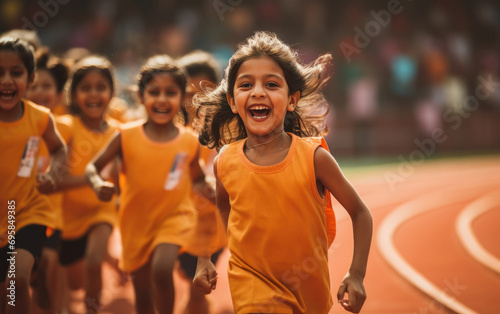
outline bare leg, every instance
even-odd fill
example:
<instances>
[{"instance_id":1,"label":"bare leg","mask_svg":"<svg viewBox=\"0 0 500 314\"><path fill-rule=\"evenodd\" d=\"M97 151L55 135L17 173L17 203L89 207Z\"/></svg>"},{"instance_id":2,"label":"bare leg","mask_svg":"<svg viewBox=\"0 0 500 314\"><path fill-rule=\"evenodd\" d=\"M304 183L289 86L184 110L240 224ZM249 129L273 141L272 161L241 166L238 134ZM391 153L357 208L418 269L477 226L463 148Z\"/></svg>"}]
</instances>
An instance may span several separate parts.
<instances>
[{"instance_id":1,"label":"bare leg","mask_svg":"<svg viewBox=\"0 0 500 314\"><path fill-rule=\"evenodd\" d=\"M148 263L144 266L138 270L132 273L132 279L136 300L135 305L137 314L155 314L154 308L153 297L152 293L151 268L151 263L149 260Z\"/></svg>"},{"instance_id":2,"label":"bare leg","mask_svg":"<svg viewBox=\"0 0 500 314\"><path fill-rule=\"evenodd\" d=\"M42 255L35 276L35 280L33 288L32 312L37 313L43 313L46 311L49 313L53 313L55 312L52 306L53 304L49 291L48 282L49 278L51 275L50 271L51 265L54 261L54 258L57 259L57 255L54 251L44 248L42 251Z\"/></svg>"},{"instance_id":3,"label":"bare leg","mask_svg":"<svg viewBox=\"0 0 500 314\"><path fill-rule=\"evenodd\" d=\"M15 249L16 254L11 254L13 255L8 257L10 258L14 257L15 263L15 306L7 305L5 313L8 314L21 314L30 313L30 306L31 302L29 290L29 284L31 275L31 271L33 267L35 260L31 253L23 249Z\"/></svg>"},{"instance_id":4,"label":"bare leg","mask_svg":"<svg viewBox=\"0 0 500 314\"><path fill-rule=\"evenodd\" d=\"M190 287L190 295L188 301L188 302L184 311L184 314L208 314L209 312L209 303L205 295L202 293L196 288L191 284Z\"/></svg>"},{"instance_id":5,"label":"bare leg","mask_svg":"<svg viewBox=\"0 0 500 314\"><path fill-rule=\"evenodd\" d=\"M85 284L85 273L84 275L85 268L85 264L83 260L81 260L64 267L65 271L64 272L66 276L67 282L69 288L69 292L68 309L70 313L76 313L81 312L81 307L83 307L83 302L81 294Z\"/></svg>"},{"instance_id":6,"label":"bare leg","mask_svg":"<svg viewBox=\"0 0 500 314\"><path fill-rule=\"evenodd\" d=\"M97 224L90 231L88 237L85 255L86 275L87 279L86 283L86 294L85 301L88 314L89 313L94 313L99 311L100 307L100 295L102 288L102 264L106 254L108 239L113 228L107 224Z\"/></svg>"},{"instance_id":7,"label":"bare leg","mask_svg":"<svg viewBox=\"0 0 500 314\"><path fill-rule=\"evenodd\" d=\"M151 266L152 268L152 277L154 288L154 300L157 311L161 314L171 314L173 310L175 294L173 280L173 269L178 255L179 247L176 245L164 243L157 246L153 254Z\"/></svg>"},{"instance_id":8,"label":"bare leg","mask_svg":"<svg viewBox=\"0 0 500 314\"><path fill-rule=\"evenodd\" d=\"M49 265L48 266L47 281L47 285L49 290L49 294L51 299L51 306L50 313L59 313L63 312L63 303L64 295L65 273L62 267L59 262L58 257L57 251L50 249L46 249L48 256Z\"/></svg>"}]
</instances>

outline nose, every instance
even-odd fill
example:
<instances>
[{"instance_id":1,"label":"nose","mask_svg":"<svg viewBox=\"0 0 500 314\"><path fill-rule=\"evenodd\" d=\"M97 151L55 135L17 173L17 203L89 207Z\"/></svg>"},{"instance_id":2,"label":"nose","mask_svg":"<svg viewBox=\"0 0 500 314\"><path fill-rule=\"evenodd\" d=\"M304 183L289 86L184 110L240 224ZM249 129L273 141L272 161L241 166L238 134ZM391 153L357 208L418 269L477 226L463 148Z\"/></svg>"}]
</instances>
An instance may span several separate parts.
<instances>
[{"instance_id":1,"label":"nose","mask_svg":"<svg viewBox=\"0 0 500 314\"><path fill-rule=\"evenodd\" d=\"M10 74L9 73L5 73L2 75L1 76L0 80L1 84L10 84L14 81L13 80Z\"/></svg>"},{"instance_id":2,"label":"nose","mask_svg":"<svg viewBox=\"0 0 500 314\"><path fill-rule=\"evenodd\" d=\"M252 92L252 96L255 97L263 97L265 95L265 91L263 85L259 83L255 84Z\"/></svg>"},{"instance_id":3,"label":"nose","mask_svg":"<svg viewBox=\"0 0 500 314\"><path fill-rule=\"evenodd\" d=\"M160 102L166 102L168 97L167 98L167 94L164 92L160 92L158 96L158 99L156 99Z\"/></svg>"},{"instance_id":4,"label":"nose","mask_svg":"<svg viewBox=\"0 0 500 314\"><path fill-rule=\"evenodd\" d=\"M89 95L89 96L93 97L97 97L99 94L99 93L98 89L94 87L95 88L90 88Z\"/></svg>"}]
</instances>

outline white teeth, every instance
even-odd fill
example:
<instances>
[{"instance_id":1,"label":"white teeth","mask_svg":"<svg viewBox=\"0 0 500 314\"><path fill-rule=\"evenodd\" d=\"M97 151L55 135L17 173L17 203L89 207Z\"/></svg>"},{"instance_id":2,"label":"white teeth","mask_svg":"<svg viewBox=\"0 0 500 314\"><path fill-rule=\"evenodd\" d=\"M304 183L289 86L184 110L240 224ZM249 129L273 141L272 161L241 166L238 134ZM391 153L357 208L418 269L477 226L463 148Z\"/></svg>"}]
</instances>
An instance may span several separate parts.
<instances>
[{"instance_id":1,"label":"white teeth","mask_svg":"<svg viewBox=\"0 0 500 314\"><path fill-rule=\"evenodd\" d=\"M97 107L100 105L98 104L92 103L94 104L88 104L89 107Z\"/></svg>"},{"instance_id":2,"label":"white teeth","mask_svg":"<svg viewBox=\"0 0 500 314\"><path fill-rule=\"evenodd\" d=\"M249 109L254 110L263 110L270 109L266 106L253 106Z\"/></svg>"},{"instance_id":3,"label":"white teeth","mask_svg":"<svg viewBox=\"0 0 500 314\"><path fill-rule=\"evenodd\" d=\"M14 94L2 94L0 97L2 98L0 99L6 100L10 100L14 98Z\"/></svg>"},{"instance_id":4,"label":"white teeth","mask_svg":"<svg viewBox=\"0 0 500 314\"><path fill-rule=\"evenodd\" d=\"M255 116L252 118L257 119L264 119L268 116L267 115L265 116Z\"/></svg>"}]
</instances>

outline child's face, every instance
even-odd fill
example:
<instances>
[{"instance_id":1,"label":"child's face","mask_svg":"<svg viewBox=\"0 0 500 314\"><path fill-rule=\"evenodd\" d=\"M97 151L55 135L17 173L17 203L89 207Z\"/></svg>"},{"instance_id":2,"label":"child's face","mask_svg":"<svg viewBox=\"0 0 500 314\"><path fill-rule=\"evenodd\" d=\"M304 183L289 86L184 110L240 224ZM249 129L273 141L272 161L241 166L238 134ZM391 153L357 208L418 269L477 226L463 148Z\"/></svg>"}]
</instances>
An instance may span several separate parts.
<instances>
[{"instance_id":1,"label":"child's face","mask_svg":"<svg viewBox=\"0 0 500 314\"><path fill-rule=\"evenodd\" d=\"M74 100L81 110L83 115L89 118L96 119L101 119L104 115L105 112L112 97L112 89L109 80L101 73L97 70L93 70L86 74L78 84L75 91Z\"/></svg>"},{"instance_id":2,"label":"child's face","mask_svg":"<svg viewBox=\"0 0 500 314\"><path fill-rule=\"evenodd\" d=\"M145 106L149 119L155 123L160 125L172 123L174 118L179 110L183 99L182 91L170 74L157 74L149 81L145 87L143 96L139 95L141 103Z\"/></svg>"},{"instance_id":3,"label":"child's face","mask_svg":"<svg viewBox=\"0 0 500 314\"><path fill-rule=\"evenodd\" d=\"M0 110L11 110L21 103L21 100L26 90L33 79L33 76L29 77L26 67L20 58L15 52L7 50L0 50Z\"/></svg>"},{"instance_id":4,"label":"child's face","mask_svg":"<svg viewBox=\"0 0 500 314\"><path fill-rule=\"evenodd\" d=\"M62 93L58 93L57 88L56 82L54 78L47 69L41 69L36 72L35 80L26 93L26 98L32 101L37 104L44 106L52 110L58 103L62 101Z\"/></svg>"},{"instance_id":5,"label":"child's face","mask_svg":"<svg viewBox=\"0 0 500 314\"><path fill-rule=\"evenodd\" d=\"M257 136L264 136L269 134L274 131L282 131L284 127L284 120L287 110L293 111L298 100L299 92L289 95L289 89L282 69L274 60L265 56L256 58L250 59L242 63L238 71L234 87L234 98L227 94L228 100L233 112L239 114L244 124L248 134L253 134Z\"/></svg>"}]
</instances>

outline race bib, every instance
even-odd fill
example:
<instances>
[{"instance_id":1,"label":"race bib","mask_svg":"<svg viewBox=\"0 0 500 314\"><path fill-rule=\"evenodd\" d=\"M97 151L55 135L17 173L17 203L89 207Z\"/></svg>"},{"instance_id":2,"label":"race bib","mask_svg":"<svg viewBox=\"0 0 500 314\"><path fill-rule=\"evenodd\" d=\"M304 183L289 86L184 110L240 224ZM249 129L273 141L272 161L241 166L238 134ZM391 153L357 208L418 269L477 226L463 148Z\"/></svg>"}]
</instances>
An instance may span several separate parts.
<instances>
[{"instance_id":1,"label":"race bib","mask_svg":"<svg viewBox=\"0 0 500 314\"><path fill-rule=\"evenodd\" d=\"M39 146L40 141L40 137L35 136L31 136L28 140L23 153L20 163L17 175L19 177L27 178L30 177L34 166L35 166L35 162Z\"/></svg>"}]
</instances>

